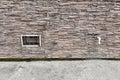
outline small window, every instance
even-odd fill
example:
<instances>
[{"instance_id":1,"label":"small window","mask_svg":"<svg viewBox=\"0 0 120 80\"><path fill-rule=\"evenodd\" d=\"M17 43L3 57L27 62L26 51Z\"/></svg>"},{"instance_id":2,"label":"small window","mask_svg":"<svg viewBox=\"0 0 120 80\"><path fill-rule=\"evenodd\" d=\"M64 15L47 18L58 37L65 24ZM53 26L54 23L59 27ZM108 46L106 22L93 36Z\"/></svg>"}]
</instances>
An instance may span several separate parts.
<instances>
[{"instance_id":1,"label":"small window","mask_svg":"<svg viewBox=\"0 0 120 80\"><path fill-rule=\"evenodd\" d=\"M28 47L26 46L31 47L37 47L41 46L41 36L39 35L22 35L21 38L21 42L23 47L25 46Z\"/></svg>"}]
</instances>

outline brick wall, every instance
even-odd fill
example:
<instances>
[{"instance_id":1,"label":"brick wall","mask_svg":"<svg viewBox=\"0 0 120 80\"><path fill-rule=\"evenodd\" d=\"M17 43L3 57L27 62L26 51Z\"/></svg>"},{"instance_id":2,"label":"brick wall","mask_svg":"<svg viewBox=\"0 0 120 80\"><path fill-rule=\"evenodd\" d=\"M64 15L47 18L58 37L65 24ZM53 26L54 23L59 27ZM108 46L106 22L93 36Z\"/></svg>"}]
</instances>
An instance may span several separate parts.
<instances>
[{"instance_id":1,"label":"brick wall","mask_svg":"<svg viewBox=\"0 0 120 80\"><path fill-rule=\"evenodd\" d=\"M22 58L76 58L120 58L120 1L118 0L0 0L0 57L3 58L13 58L17 57ZM21 39L21 35L41 35L42 37L42 43L41 47L22 47L20 37Z\"/></svg>"}]
</instances>

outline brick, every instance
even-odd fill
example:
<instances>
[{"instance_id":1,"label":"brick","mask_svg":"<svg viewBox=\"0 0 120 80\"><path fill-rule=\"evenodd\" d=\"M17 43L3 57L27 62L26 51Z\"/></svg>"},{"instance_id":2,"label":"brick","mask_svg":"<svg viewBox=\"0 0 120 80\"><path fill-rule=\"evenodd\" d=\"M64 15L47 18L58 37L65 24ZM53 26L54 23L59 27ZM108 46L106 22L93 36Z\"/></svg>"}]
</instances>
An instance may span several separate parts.
<instances>
[{"instance_id":1,"label":"brick","mask_svg":"<svg viewBox=\"0 0 120 80\"><path fill-rule=\"evenodd\" d=\"M119 0L1 0L0 3L0 37L0 58L53 58L120 58L120 5ZM22 47L21 42L21 35L33 35L41 35L42 37L42 41L41 39L42 45L39 47ZM101 43L100 45L98 41L99 41L98 37L101 38Z\"/></svg>"}]
</instances>

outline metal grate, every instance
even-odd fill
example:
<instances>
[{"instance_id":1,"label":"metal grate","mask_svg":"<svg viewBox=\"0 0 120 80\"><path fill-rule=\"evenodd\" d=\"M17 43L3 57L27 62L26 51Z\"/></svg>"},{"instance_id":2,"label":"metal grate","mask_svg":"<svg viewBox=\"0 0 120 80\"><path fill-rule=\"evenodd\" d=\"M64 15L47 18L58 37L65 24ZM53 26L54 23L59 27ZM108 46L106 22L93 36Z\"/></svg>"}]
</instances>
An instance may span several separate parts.
<instances>
[{"instance_id":1,"label":"metal grate","mask_svg":"<svg viewBox=\"0 0 120 80\"><path fill-rule=\"evenodd\" d=\"M34 35L25 35L21 37L22 39L22 45L25 46L29 46L32 45L30 46L34 45L38 45L39 47L40 43L40 36Z\"/></svg>"}]
</instances>

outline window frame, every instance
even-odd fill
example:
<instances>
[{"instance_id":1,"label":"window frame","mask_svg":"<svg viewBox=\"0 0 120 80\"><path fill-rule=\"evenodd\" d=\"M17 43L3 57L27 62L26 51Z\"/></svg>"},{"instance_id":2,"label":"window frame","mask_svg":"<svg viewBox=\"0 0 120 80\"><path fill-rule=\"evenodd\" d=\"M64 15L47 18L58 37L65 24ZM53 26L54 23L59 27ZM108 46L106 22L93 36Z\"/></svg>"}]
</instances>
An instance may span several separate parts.
<instances>
[{"instance_id":1,"label":"window frame","mask_svg":"<svg viewBox=\"0 0 120 80\"><path fill-rule=\"evenodd\" d=\"M22 47L41 47L41 43L42 39L41 41L41 35L21 35L21 43ZM39 45L24 45L23 42L23 36L38 36L39 38Z\"/></svg>"}]
</instances>

